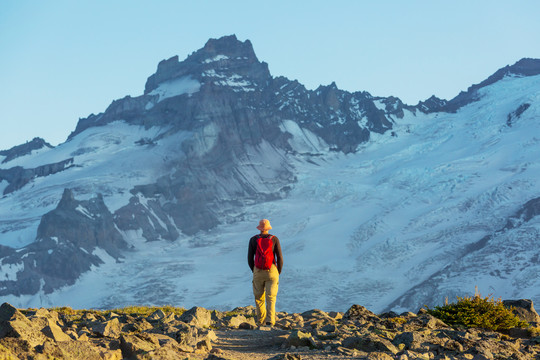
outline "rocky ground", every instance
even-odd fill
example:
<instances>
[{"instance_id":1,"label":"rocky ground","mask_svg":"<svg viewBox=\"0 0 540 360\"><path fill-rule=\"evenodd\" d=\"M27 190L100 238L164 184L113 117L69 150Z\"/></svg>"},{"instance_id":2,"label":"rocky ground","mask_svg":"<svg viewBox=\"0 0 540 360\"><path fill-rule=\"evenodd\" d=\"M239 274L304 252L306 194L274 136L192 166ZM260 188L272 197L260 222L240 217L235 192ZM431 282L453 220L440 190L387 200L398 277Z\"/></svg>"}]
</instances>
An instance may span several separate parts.
<instances>
[{"instance_id":1,"label":"rocky ground","mask_svg":"<svg viewBox=\"0 0 540 360\"><path fill-rule=\"evenodd\" d=\"M280 313L275 327L255 327L253 307L238 308L226 313L196 307L182 313L158 309L149 315L129 312L31 309L18 309L5 302L0 308L0 359L107 359L199 359L243 359L368 359L373 360L408 359L469 359L474 360L497 359L540 359L540 334L535 320L539 319L534 309L522 310L520 314L534 326L526 329L513 329L502 333L484 330L451 327L423 311L403 314L388 313L377 315L358 305L354 305L345 313L312 310L299 314Z\"/></svg>"}]
</instances>

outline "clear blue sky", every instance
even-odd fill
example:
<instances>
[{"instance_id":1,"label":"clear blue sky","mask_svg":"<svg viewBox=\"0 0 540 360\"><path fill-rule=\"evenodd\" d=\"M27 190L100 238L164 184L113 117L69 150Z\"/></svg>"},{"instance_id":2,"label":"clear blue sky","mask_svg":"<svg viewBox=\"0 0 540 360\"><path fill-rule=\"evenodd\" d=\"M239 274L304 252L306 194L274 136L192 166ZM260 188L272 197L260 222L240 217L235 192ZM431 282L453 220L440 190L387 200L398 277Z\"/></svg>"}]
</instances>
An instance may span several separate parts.
<instances>
[{"instance_id":1,"label":"clear blue sky","mask_svg":"<svg viewBox=\"0 0 540 360\"><path fill-rule=\"evenodd\" d=\"M259 59L268 63L272 75L296 79L310 89L336 81L338 87L350 91L367 91L376 96L397 96L407 103L414 104L434 94L442 98L450 99L469 86L483 80L498 69L526 57L540 58L540 0L499 1L493 0L416 1L412 0L350 1L171 1L108 0L76 1L5 0L0 3L0 149L6 149L39 136L55 145L64 141L80 118L103 111L115 99L142 94L146 79L155 71L159 61L177 55L181 60L204 45L207 39L235 33L240 40L250 39Z\"/></svg>"}]
</instances>

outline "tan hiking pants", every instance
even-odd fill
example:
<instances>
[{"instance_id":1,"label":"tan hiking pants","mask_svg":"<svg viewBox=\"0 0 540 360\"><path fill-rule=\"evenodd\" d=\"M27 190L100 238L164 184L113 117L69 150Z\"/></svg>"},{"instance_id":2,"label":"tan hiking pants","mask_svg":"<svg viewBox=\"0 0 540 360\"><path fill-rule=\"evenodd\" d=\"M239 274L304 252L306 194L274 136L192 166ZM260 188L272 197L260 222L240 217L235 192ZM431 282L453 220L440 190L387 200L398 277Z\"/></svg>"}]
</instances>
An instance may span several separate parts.
<instances>
[{"instance_id":1,"label":"tan hiking pants","mask_svg":"<svg viewBox=\"0 0 540 360\"><path fill-rule=\"evenodd\" d=\"M263 270L256 267L254 268L253 277L253 290L257 311L257 321L262 325L268 322L275 326L275 305L279 282L279 274L276 267L273 263L269 270Z\"/></svg>"}]
</instances>

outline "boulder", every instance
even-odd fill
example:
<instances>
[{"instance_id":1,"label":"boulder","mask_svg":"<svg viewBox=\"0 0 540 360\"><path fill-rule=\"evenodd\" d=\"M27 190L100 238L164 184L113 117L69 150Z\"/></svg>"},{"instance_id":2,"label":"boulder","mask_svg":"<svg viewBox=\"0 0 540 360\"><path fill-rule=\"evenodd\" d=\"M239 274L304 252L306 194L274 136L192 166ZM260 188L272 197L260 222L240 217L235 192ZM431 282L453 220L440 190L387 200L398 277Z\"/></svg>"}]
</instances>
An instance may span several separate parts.
<instances>
[{"instance_id":1,"label":"boulder","mask_svg":"<svg viewBox=\"0 0 540 360\"><path fill-rule=\"evenodd\" d=\"M400 344L404 344L406 350L407 349L415 350L427 339L423 333L414 331L416 332L404 332L399 334L394 338L392 342L395 346L399 346Z\"/></svg>"},{"instance_id":2,"label":"boulder","mask_svg":"<svg viewBox=\"0 0 540 360\"><path fill-rule=\"evenodd\" d=\"M247 324L251 326L249 327L256 327L255 319L253 317L247 318L246 316L242 315L233 315L235 316L226 317L221 320L221 324L224 326L232 328L241 328L239 327L243 324ZM245 327L246 329L246 325L242 325Z\"/></svg>"},{"instance_id":3,"label":"boulder","mask_svg":"<svg viewBox=\"0 0 540 360\"><path fill-rule=\"evenodd\" d=\"M9 337L19 338L28 342L32 346L42 345L46 339L45 335L41 333L40 329L35 328L31 322L17 309L8 303L5 303L0 306L0 338Z\"/></svg>"},{"instance_id":4,"label":"boulder","mask_svg":"<svg viewBox=\"0 0 540 360\"><path fill-rule=\"evenodd\" d=\"M197 348L196 352L209 352L211 349L212 351L212 345L210 339L206 338L197 343L196 348Z\"/></svg>"},{"instance_id":5,"label":"boulder","mask_svg":"<svg viewBox=\"0 0 540 360\"><path fill-rule=\"evenodd\" d=\"M122 332L122 328L118 318L114 318L108 321L95 323L92 327L92 331L97 334L104 337L118 338Z\"/></svg>"},{"instance_id":6,"label":"boulder","mask_svg":"<svg viewBox=\"0 0 540 360\"><path fill-rule=\"evenodd\" d=\"M209 327L212 323L212 317L210 311L201 307L194 307L189 310L185 312L181 315L180 320L188 324L200 327Z\"/></svg>"},{"instance_id":7,"label":"boulder","mask_svg":"<svg viewBox=\"0 0 540 360\"><path fill-rule=\"evenodd\" d=\"M162 319L166 317L166 314L160 309L158 309L155 311L150 315L147 318L148 321L156 321Z\"/></svg>"},{"instance_id":8,"label":"boulder","mask_svg":"<svg viewBox=\"0 0 540 360\"><path fill-rule=\"evenodd\" d=\"M311 348L315 348L317 347L317 343L315 341L313 337L310 333L306 333L299 330L294 330L289 336L287 340L288 346L302 347L306 346Z\"/></svg>"},{"instance_id":9,"label":"boulder","mask_svg":"<svg viewBox=\"0 0 540 360\"><path fill-rule=\"evenodd\" d=\"M355 336L344 339L342 343L343 346L350 349L356 349L362 351L369 352L378 351L391 352L392 354L396 354L400 351L388 340L372 334L370 334L363 336Z\"/></svg>"},{"instance_id":10,"label":"boulder","mask_svg":"<svg viewBox=\"0 0 540 360\"><path fill-rule=\"evenodd\" d=\"M158 342L147 334L143 333L135 335L122 334L120 337L120 348L124 357L127 358L143 353L152 351L160 347L159 342Z\"/></svg>"},{"instance_id":11,"label":"boulder","mask_svg":"<svg viewBox=\"0 0 540 360\"><path fill-rule=\"evenodd\" d=\"M198 332L197 328L185 324L180 327L174 336L174 339L178 342L178 346L185 352L193 352L196 345L199 339Z\"/></svg>"},{"instance_id":12,"label":"boulder","mask_svg":"<svg viewBox=\"0 0 540 360\"><path fill-rule=\"evenodd\" d=\"M72 341L67 341L59 342L54 344L55 348L61 353L61 356L53 351L47 359L74 359L97 360L101 360L105 359L110 360L121 360L121 353L117 352L115 354L103 348L95 346L88 342L80 342L70 340ZM47 353L52 347L44 346L44 353Z\"/></svg>"},{"instance_id":13,"label":"boulder","mask_svg":"<svg viewBox=\"0 0 540 360\"><path fill-rule=\"evenodd\" d=\"M352 307L343 315L343 319L348 320L361 320L371 322L379 322L380 318L366 308L360 305L355 305L350 306Z\"/></svg>"},{"instance_id":14,"label":"boulder","mask_svg":"<svg viewBox=\"0 0 540 360\"><path fill-rule=\"evenodd\" d=\"M503 305L508 308L511 308L513 313L521 320L530 323L540 324L540 317L534 308L532 300L526 299L521 299L519 300L504 300Z\"/></svg>"},{"instance_id":15,"label":"boulder","mask_svg":"<svg viewBox=\"0 0 540 360\"><path fill-rule=\"evenodd\" d=\"M63 326L63 324L59 317L58 312L54 311L50 311L44 308L40 308L35 312L34 317L39 318L45 318L54 320L59 326Z\"/></svg>"},{"instance_id":16,"label":"boulder","mask_svg":"<svg viewBox=\"0 0 540 360\"><path fill-rule=\"evenodd\" d=\"M183 357L179 357L179 355L176 350L173 346L165 346L158 349L149 352L136 358L138 359L142 359L163 360L171 360L188 359Z\"/></svg>"},{"instance_id":17,"label":"boulder","mask_svg":"<svg viewBox=\"0 0 540 360\"><path fill-rule=\"evenodd\" d=\"M66 341L71 341L71 337L63 332L61 328L57 325L55 321L51 319L47 319L48 324L41 330L44 335L57 342Z\"/></svg>"}]
</instances>

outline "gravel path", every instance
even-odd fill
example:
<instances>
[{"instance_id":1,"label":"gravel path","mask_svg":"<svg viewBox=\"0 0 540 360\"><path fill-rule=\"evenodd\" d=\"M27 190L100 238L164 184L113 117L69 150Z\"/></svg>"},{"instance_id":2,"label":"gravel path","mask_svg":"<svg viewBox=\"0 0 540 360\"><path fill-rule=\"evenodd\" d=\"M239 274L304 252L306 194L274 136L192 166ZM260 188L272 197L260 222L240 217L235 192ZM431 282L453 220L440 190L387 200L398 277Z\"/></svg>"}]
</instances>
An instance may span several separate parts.
<instances>
[{"instance_id":1,"label":"gravel path","mask_svg":"<svg viewBox=\"0 0 540 360\"><path fill-rule=\"evenodd\" d=\"M263 328L262 330L242 330L238 329L217 330L215 331L218 338L213 345L213 349L219 349L217 356L233 360L266 360L278 355L282 355L286 353L299 356L301 360L344 359L352 359L354 358L320 350L313 351L309 350L299 351L281 347L287 338L289 331L274 329L267 329Z\"/></svg>"}]
</instances>

